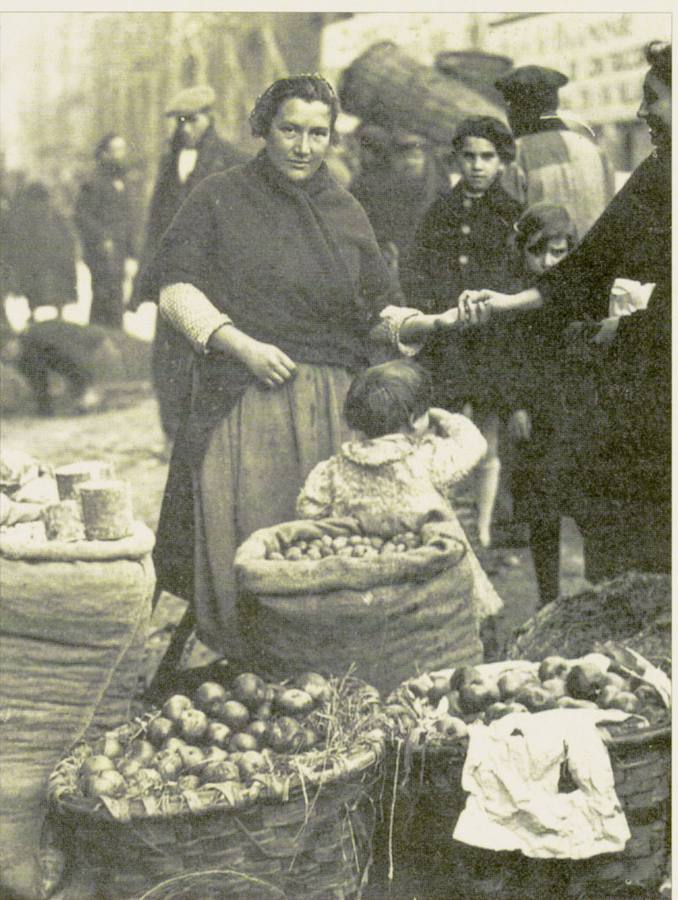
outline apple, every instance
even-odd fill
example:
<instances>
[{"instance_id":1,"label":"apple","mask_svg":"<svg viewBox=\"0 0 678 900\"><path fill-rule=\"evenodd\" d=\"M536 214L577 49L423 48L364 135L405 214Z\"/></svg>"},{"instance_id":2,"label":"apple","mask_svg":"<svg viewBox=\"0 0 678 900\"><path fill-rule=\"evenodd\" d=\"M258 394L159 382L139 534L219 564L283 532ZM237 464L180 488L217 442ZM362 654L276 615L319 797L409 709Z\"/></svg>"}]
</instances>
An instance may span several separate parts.
<instances>
[{"instance_id":1,"label":"apple","mask_svg":"<svg viewBox=\"0 0 678 900\"><path fill-rule=\"evenodd\" d=\"M258 772L269 767L266 758L260 753L254 750L244 751L238 762L238 768L242 778L252 778Z\"/></svg>"},{"instance_id":2,"label":"apple","mask_svg":"<svg viewBox=\"0 0 678 900\"><path fill-rule=\"evenodd\" d=\"M455 716L446 715L440 718L436 723L436 730L445 736L451 738L464 737L469 733L466 725L463 720Z\"/></svg>"},{"instance_id":3,"label":"apple","mask_svg":"<svg viewBox=\"0 0 678 900\"><path fill-rule=\"evenodd\" d=\"M484 683L486 680L485 676L476 668L471 666L461 666L454 670L450 678L450 690L457 690L466 685L473 683Z\"/></svg>"},{"instance_id":4,"label":"apple","mask_svg":"<svg viewBox=\"0 0 678 900\"><path fill-rule=\"evenodd\" d=\"M543 681L542 686L554 699L558 699L558 698L566 695L566 688L565 681L560 677L553 677Z\"/></svg>"},{"instance_id":5,"label":"apple","mask_svg":"<svg viewBox=\"0 0 678 900\"><path fill-rule=\"evenodd\" d=\"M306 692L313 700L316 704L329 701L330 693L330 686L326 679L321 675L315 672L307 672L293 678L293 686Z\"/></svg>"},{"instance_id":6,"label":"apple","mask_svg":"<svg viewBox=\"0 0 678 900\"><path fill-rule=\"evenodd\" d=\"M484 710L484 721L487 723L497 720L508 714L508 705L504 702L499 701L499 702L492 703Z\"/></svg>"},{"instance_id":7,"label":"apple","mask_svg":"<svg viewBox=\"0 0 678 900\"><path fill-rule=\"evenodd\" d=\"M303 752L308 751L316 747L320 740L319 736L314 729L309 726L305 726L301 728L300 743L300 751Z\"/></svg>"},{"instance_id":8,"label":"apple","mask_svg":"<svg viewBox=\"0 0 678 900\"><path fill-rule=\"evenodd\" d=\"M168 738L174 734L175 730L175 723L173 720L163 716L154 719L149 722L146 730L146 734L149 740L156 746L161 746Z\"/></svg>"},{"instance_id":9,"label":"apple","mask_svg":"<svg viewBox=\"0 0 678 900\"><path fill-rule=\"evenodd\" d=\"M210 745L205 752L204 762L207 764L224 760L228 758L227 750L217 745Z\"/></svg>"},{"instance_id":10,"label":"apple","mask_svg":"<svg viewBox=\"0 0 678 900\"><path fill-rule=\"evenodd\" d=\"M229 759L209 763L203 768L200 777L202 783L219 783L229 781L239 781L239 769L237 764Z\"/></svg>"},{"instance_id":11,"label":"apple","mask_svg":"<svg viewBox=\"0 0 678 900\"><path fill-rule=\"evenodd\" d=\"M274 706L284 714L302 716L310 712L314 706L314 702L311 696L301 689L295 688L288 688L277 695Z\"/></svg>"},{"instance_id":12,"label":"apple","mask_svg":"<svg viewBox=\"0 0 678 900\"><path fill-rule=\"evenodd\" d=\"M209 722L205 713L196 709L186 709L182 713L179 719L178 725L181 736L188 741L200 740L205 735Z\"/></svg>"},{"instance_id":13,"label":"apple","mask_svg":"<svg viewBox=\"0 0 678 900\"><path fill-rule=\"evenodd\" d=\"M535 682L535 678L532 673L520 670L512 670L505 673L499 677L497 684L501 699L505 700L514 696L527 684Z\"/></svg>"},{"instance_id":14,"label":"apple","mask_svg":"<svg viewBox=\"0 0 678 900\"><path fill-rule=\"evenodd\" d=\"M608 671L609 672L604 673L604 677L603 682L604 686L612 686L616 687L618 691L627 691L630 689L629 682L627 679L616 673Z\"/></svg>"},{"instance_id":15,"label":"apple","mask_svg":"<svg viewBox=\"0 0 678 900\"><path fill-rule=\"evenodd\" d=\"M273 714L272 707L272 702L266 701L255 710L254 714L254 718L258 720L267 720L271 718Z\"/></svg>"},{"instance_id":16,"label":"apple","mask_svg":"<svg viewBox=\"0 0 678 900\"><path fill-rule=\"evenodd\" d=\"M268 723L261 720L254 720L247 725L245 729L245 733L253 735L257 740L259 746L263 746L266 742L268 730Z\"/></svg>"},{"instance_id":17,"label":"apple","mask_svg":"<svg viewBox=\"0 0 678 900\"><path fill-rule=\"evenodd\" d=\"M515 700L519 703L523 704L530 712L538 712L543 710L555 708L556 702L556 698L541 686L537 685L527 685L516 695Z\"/></svg>"},{"instance_id":18,"label":"apple","mask_svg":"<svg viewBox=\"0 0 678 900\"><path fill-rule=\"evenodd\" d=\"M521 703L515 701L506 702L506 714L527 713L528 711L527 707Z\"/></svg>"},{"instance_id":19,"label":"apple","mask_svg":"<svg viewBox=\"0 0 678 900\"><path fill-rule=\"evenodd\" d=\"M239 701L235 700L229 700L224 703L218 714L218 718L224 723L233 731L237 731L244 727L248 722L250 717L247 707Z\"/></svg>"},{"instance_id":20,"label":"apple","mask_svg":"<svg viewBox=\"0 0 678 900\"><path fill-rule=\"evenodd\" d=\"M144 765L152 761L156 754L156 747L149 741L145 739L137 739L129 746L127 755L133 759L138 759Z\"/></svg>"},{"instance_id":21,"label":"apple","mask_svg":"<svg viewBox=\"0 0 678 900\"><path fill-rule=\"evenodd\" d=\"M193 705L190 699L186 695L177 694L172 696L163 704L162 711L163 716L170 719L175 722L178 722L183 711L187 709L191 709Z\"/></svg>"},{"instance_id":22,"label":"apple","mask_svg":"<svg viewBox=\"0 0 678 900\"><path fill-rule=\"evenodd\" d=\"M232 685L232 692L235 699L249 708L255 708L263 702L265 697L266 684L260 677L252 673L242 673L236 677Z\"/></svg>"},{"instance_id":23,"label":"apple","mask_svg":"<svg viewBox=\"0 0 678 900\"><path fill-rule=\"evenodd\" d=\"M257 750L259 747L259 742L254 735L242 732L233 735L229 743L229 750L238 751Z\"/></svg>"},{"instance_id":24,"label":"apple","mask_svg":"<svg viewBox=\"0 0 678 900\"><path fill-rule=\"evenodd\" d=\"M629 691L619 691L609 704L609 708L619 709L629 713L636 713L640 708L640 700L635 694Z\"/></svg>"},{"instance_id":25,"label":"apple","mask_svg":"<svg viewBox=\"0 0 678 900\"><path fill-rule=\"evenodd\" d=\"M294 719L287 717L282 717L272 721L268 731L268 743L273 750L280 753L286 753L290 751L293 745L298 739L299 733L301 729L298 723Z\"/></svg>"},{"instance_id":26,"label":"apple","mask_svg":"<svg viewBox=\"0 0 678 900\"><path fill-rule=\"evenodd\" d=\"M201 784L201 780L196 774L181 774L177 781L177 785L180 790L197 790Z\"/></svg>"},{"instance_id":27,"label":"apple","mask_svg":"<svg viewBox=\"0 0 678 900\"><path fill-rule=\"evenodd\" d=\"M92 774L88 776L85 789L86 794L91 797L100 796L116 797L118 798L124 796L127 791L127 786L124 778L118 771L112 769L103 771L97 774Z\"/></svg>"},{"instance_id":28,"label":"apple","mask_svg":"<svg viewBox=\"0 0 678 900\"><path fill-rule=\"evenodd\" d=\"M479 681L471 681L464 684L459 688L459 702L462 712L467 713L472 713L481 711L490 704L499 700L499 691L497 685L481 678Z\"/></svg>"},{"instance_id":29,"label":"apple","mask_svg":"<svg viewBox=\"0 0 678 900\"><path fill-rule=\"evenodd\" d=\"M214 681L205 681L197 689L195 695L195 704L201 710L210 715L217 711L226 700L226 692L223 686Z\"/></svg>"},{"instance_id":30,"label":"apple","mask_svg":"<svg viewBox=\"0 0 678 900\"><path fill-rule=\"evenodd\" d=\"M166 739L162 744L161 749L165 750L169 750L175 752L179 752L180 748L186 745L186 742L182 739L173 735Z\"/></svg>"},{"instance_id":31,"label":"apple","mask_svg":"<svg viewBox=\"0 0 678 900\"><path fill-rule=\"evenodd\" d=\"M84 776L94 776L99 775L106 771L114 771L115 765L111 758L102 754L95 754L87 757L83 762L80 768L80 774Z\"/></svg>"},{"instance_id":32,"label":"apple","mask_svg":"<svg viewBox=\"0 0 678 900\"><path fill-rule=\"evenodd\" d=\"M226 748L232 735L232 731L225 723L212 721L208 725L205 734L205 739L208 743L216 745L223 748Z\"/></svg>"},{"instance_id":33,"label":"apple","mask_svg":"<svg viewBox=\"0 0 678 900\"><path fill-rule=\"evenodd\" d=\"M595 700L600 690L604 685L605 673L597 664L590 662L582 662L573 666L567 675L566 682L568 693L575 699Z\"/></svg>"},{"instance_id":34,"label":"apple","mask_svg":"<svg viewBox=\"0 0 678 900\"><path fill-rule=\"evenodd\" d=\"M124 752L122 745L116 734L112 732L105 733L105 735L103 743L102 754L109 757L111 759L116 759L123 756Z\"/></svg>"},{"instance_id":35,"label":"apple","mask_svg":"<svg viewBox=\"0 0 678 900\"><path fill-rule=\"evenodd\" d=\"M132 759L126 758L119 761L117 768L121 775L126 779L128 779L136 775L142 767L141 761L137 759Z\"/></svg>"},{"instance_id":36,"label":"apple","mask_svg":"<svg viewBox=\"0 0 678 900\"><path fill-rule=\"evenodd\" d=\"M571 662L561 656L553 655L544 658L539 665L538 676L542 682L556 677L560 677L565 678L571 666Z\"/></svg>"},{"instance_id":37,"label":"apple","mask_svg":"<svg viewBox=\"0 0 678 900\"><path fill-rule=\"evenodd\" d=\"M176 779L183 769L183 764L180 755L172 751L161 750L156 755L154 762L155 767L165 781L171 781Z\"/></svg>"},{"instance_id":38,"label":"apple","mask_svg":"<svg viewBox=\"0 0 678 900\"><path fill-rule=\"evenodd\" d=\"M190 744L187 744L179 749L178 753L185 769L194 771L198 770L205 760L205 754L202 749Z\"/></svg>"},{"instance_id":39,"label":"apple","mask_svg":"<svg viewBox=\"0 0 678 900\"><path fill-rule=\"evenodd\" d=\"M283 689L282 686L275 684L266 684L264 688L263 697L262 702L267 703L273 703L278 692Z\"/></svg>"},{"instance_id":40,"label":"apple","mask_svg":"<svg viewBox=\"0 0 678 900\"><path fill-rule=\"evenodd\" d=\"M431 674L430 676L432 683L427 695L430 703L435 706L450 690L450 677L439 674Z\"/></svg>"},{"instance_id":41,"label":"apple","mask_svg":"<svg viewBox=\"0 0 678 900\"><path fill-rule=\"evenodd\" d=\"M610 708L612 701L618 696L620 692L617 686L610 684L606 684L600 691L596 699L596 704L602 708Z\"/></svg>"},{"instance_id":42,"label":"apple","mask_svg":"<svg viewBox=\"0 0 678 900\"><path fill-rule=\"evenodd\" d=\"M134 777L135 784L138 785L142 793L146 793L152 790L163 789L164 783L161 775L156 768L146 767L141 767Z\"/></svg>"}]
</instances>

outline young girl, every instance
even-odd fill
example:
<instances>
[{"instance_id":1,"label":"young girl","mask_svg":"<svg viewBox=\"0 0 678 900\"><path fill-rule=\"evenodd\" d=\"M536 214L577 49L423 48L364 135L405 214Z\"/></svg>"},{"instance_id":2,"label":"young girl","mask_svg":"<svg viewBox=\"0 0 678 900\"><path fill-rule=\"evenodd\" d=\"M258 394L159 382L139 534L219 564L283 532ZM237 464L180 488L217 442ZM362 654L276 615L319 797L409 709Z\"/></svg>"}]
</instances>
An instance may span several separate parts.
<instances>
[{"instance_id":1,"label":"young girl","mask_svg":"<svg viewBox=\"0 0 678 900\"><path fill-rule=\"evenodd\" d=\"M442 518L457 525L457 537L464 543L473 570L477 608L481 619L496 615L503 604L480 565L450 502L450 489L473 469L486 452L487 444L477 427L465 416L430 407L431 383L427 372L412 360L398 359L379 364L364 371L352 381L344 406L344 416L348 425L362 434L362 438L343 444L339 453L320 463L311 471L297 501L297 513L301 518L355 517L365 532L385 537L404 531L418 531L426 521Z\"/></svg>"}]
</instances>

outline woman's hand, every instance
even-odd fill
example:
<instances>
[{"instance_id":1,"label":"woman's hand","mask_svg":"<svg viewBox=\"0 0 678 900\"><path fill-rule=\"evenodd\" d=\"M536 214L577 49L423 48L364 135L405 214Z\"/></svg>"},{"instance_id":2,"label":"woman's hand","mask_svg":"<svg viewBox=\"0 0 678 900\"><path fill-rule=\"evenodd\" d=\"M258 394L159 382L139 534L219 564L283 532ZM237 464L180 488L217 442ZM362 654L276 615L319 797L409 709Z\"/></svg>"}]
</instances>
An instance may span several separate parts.
<instances>
[{"instance_id":1,"label":"woman's hand","mask_svg":"<svg viewBox=\"0 0 678 900\"><path fill-rule=\"evenodd\" d=\"M243 344L239 354L242 361L257 379L269 387L273 388L281 386L296 373L296 364L281 350L273 344L265 343L248 338Z\"/></svg>"},{"instance_id":2,"label":"woman's hand","mask_svg":"<svg viewBox=\"0 0 678 900\"><path fill-rule=\"evenodd\" d=\"M489 320L492 310L492 302L504 296L495 292L487 290L477 291L468 290L461 293L457 305L459 321L462 326L477 325L485 324Z\"/></svg>"}]
</instances>

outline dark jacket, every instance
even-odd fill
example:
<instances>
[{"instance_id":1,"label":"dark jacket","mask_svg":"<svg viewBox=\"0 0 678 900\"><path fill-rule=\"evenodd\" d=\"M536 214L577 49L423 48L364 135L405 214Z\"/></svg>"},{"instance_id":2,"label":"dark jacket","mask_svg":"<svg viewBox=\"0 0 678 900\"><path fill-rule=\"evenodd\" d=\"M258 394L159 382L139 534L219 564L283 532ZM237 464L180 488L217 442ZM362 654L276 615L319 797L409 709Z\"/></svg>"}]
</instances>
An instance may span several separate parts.
<instances>
[{"instance_id":1,"label":"dark jacket","mask_svg":"<svg viewBox=\"0 0 678 900\"><path fill-rule=\"evenodd\" d=\"M162 158L150 203L144 246L141 257L139 277L135 281L134 292L130 308L134 309L144 300L157 301L157 292L153 285L145 283L145 270L163 234L167 229L179 208L191 191L205 178L246 161L247 156L219 136L213 126L209 126L200 144L195 168L183 184L179 179L177 171L177 162L181 147L174 146Z\"/></svg>"},{"instance_id":2,"label":"dark jacket","mask_svg":"<svg viewBox=\"0 0 678 900\"><path fill-rule=\"evenodd\" d=\"M401 262L400 279L408 304L429 312L442 312L456 305L459 296L464 289L492 288L508 292L517 287L508 241L523 207L496 182L481 198L470 200L461 181L454 188L440 197L426 213L419 227L411 253ZM500 381L491 374L497 364L498 336L493 325L489 329L463 333L453 332L429 339L419 359L432 370L436 404L450 409L459 409L464 402L471 401L478 407L498 411L497 405L505 406L497 390Z\"/></svg>"},{"instance_id":3,"label":"dark jacket","mask_svg":"<svg viewBox=\"0 0 678 900\"><path fill-rule=\"evenodd\" d=\"M107 258L103 248L104 241L112 239L114 246L114 256L118 261L135 255L132 222L127 183L124 178L111 176L103 167L98 166L93 177L82 185L76 202L75 213L75 222L78 229L85 261L90 268L99 266ZM119 191L115 184L123 186Z\"/></svg>"}]
</instances>

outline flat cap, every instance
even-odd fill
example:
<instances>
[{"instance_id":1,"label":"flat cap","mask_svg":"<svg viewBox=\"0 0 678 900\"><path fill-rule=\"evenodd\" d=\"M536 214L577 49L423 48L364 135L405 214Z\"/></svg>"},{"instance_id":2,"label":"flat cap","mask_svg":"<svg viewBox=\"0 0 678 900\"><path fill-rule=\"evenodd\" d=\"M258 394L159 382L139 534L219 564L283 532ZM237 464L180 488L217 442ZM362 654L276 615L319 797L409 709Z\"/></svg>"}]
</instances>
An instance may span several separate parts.
<instances>
[{"instance_id":1,"label":"flat cap","mask_svg":"<svg viewBox=\"0 0 678 900\"><path fill-rule=\"evenodd\" d=\"M568 83L568 77L559 71L544 67L528 65L513 69L508 73L495 81L495 86L502 94L506 100L526 98L532 96L536 97L546 94L551 94Z\"/></svg>"},{"instance_id":2,"label":"flat cap","mask_svg":"<svg viewBox=\"0 0 678 900\"><path fill-rule=\"evenodd\" d=\"M165 115L170 116L192 115L208 109L214 105L216 97L214 91L210 85L196 85L181 90L172 98L166 110Z\"/></svg>"}]
</instances>

